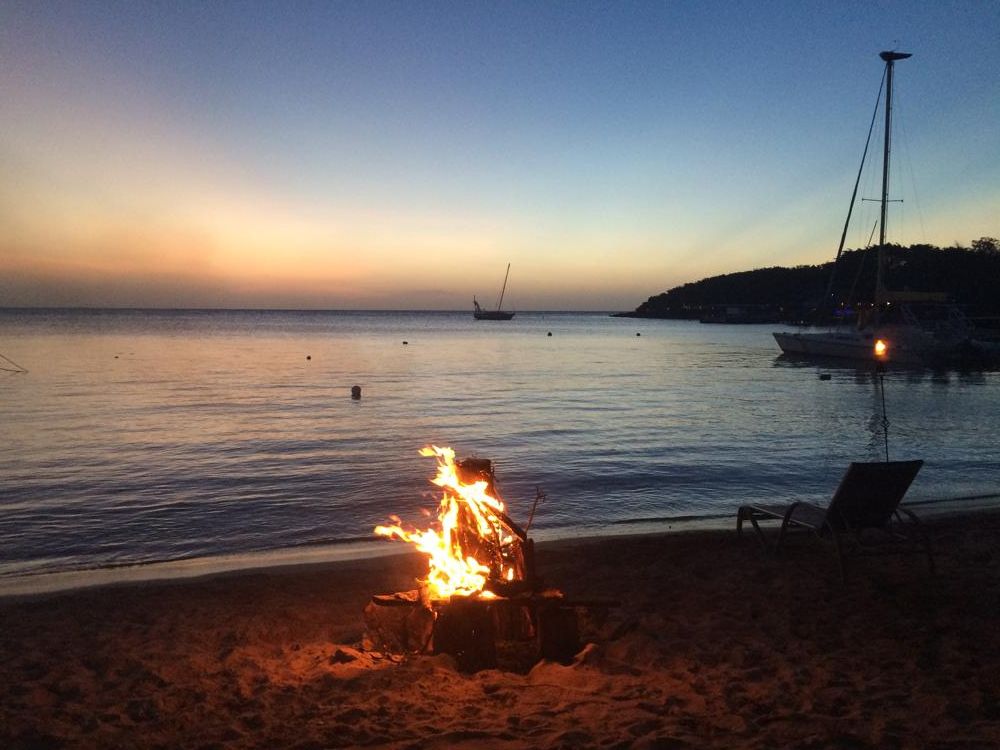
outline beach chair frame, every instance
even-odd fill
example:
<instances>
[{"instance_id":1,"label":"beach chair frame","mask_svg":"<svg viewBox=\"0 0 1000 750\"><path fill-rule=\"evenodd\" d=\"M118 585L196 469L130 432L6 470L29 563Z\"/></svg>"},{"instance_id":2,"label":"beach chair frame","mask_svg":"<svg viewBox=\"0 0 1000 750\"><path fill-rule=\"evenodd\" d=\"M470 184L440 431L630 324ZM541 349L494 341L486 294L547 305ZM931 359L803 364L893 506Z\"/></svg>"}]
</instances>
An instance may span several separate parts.
<instances>
[{"instance_id":1,"label":"beach chair frame","mask_svg":"<svg viewBox=\"0 0 1000 750\"><path fill-rule=\"evenodd\" d=\"M842 580L847 581L845 547L851 542L861 553L878 554L901 552L922 552L926 555L931 572L935 572L935 562L929 537L923 524L913 511L899 504L923 464L922 460L868 463L855 462L850 464L828 506L824 507L801 500L787 505L751 504L740 506L737 516L737 533L742 536L744 522L749 521L763 550L775 555L780 554L789 535L795 528L809 531L822 540L831 542L835 550ZM769 541L760 523L777 521L781 523L773 544Z\"/></svg>"}]
</instances>

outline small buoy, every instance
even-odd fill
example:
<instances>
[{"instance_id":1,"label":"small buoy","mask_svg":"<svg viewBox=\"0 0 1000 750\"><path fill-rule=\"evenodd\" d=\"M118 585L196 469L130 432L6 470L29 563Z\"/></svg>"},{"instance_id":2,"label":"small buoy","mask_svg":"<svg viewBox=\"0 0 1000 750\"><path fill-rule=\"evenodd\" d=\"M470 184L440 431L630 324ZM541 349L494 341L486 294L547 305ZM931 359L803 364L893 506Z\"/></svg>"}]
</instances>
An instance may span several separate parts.
<instances>
[{"instance_id":1,"label":"small buoy","mask_svg":"<svg viewBox=\"0 0 1000 750\"><path fill-rule=\"evenodd\" d=\"M405 340L403 341L402 342L403 345L408 345L408 341Z\"/></svg>"},{"instance_id":2,"label":"small buoy","mask_svg":"<svg viewBox=\"0 0 1000 750\"><path fill-rule=\"evenodd\" d=\"M114 355L114 358L117 359L120 357L118 355Z\"/></svg>"},{"instance_id":3,"label":"small buoy","mask_svg":"<svg viewBox=\"0 0 1000 750\"><path fill-rule=\"evenodd\" d=\"M311 355L307 355L306 359L309 360L311 360Z\"/></svg>"},{"instance_id":4,"label":"small buoy","mask_svg":"<svg viewBox=\"0 0 1000 750\"><path fill-rule=\"evenodd\" d=\"M636 336L639 337L641 336L641 333L640 332L636 332Z\"/></svg>"},{"instance_id":5,"label":"small buoy","mask_svg":"<svg viewBox=\"0 0 1000 750\"><path fill-rule=\"evenodd\" d=\"M547 334L548 337L551 337L552 336L552 332L550 330Z\"/></svg>"},{"instance_id":6,"label":"small buoy","mask_svg":"<svg viewBox=\"0 0 1000 750\"><path fill-rule=\"evenodd\" d=\"M355 400L360 400L361 396L361 387L358 385L356 385L351 388L351 398Z\"/></svg>"},{"instance_id":7,"label":"small buoy","mask_svg":"<svg viewBox=\"0 0 1000 750\"><path fill-rule=\"evenodd\" d=\"M831 380L831 375L828 373L824 373L819 375L819 379L822 381L827 381Z\"/></svg>"}]
</instances>

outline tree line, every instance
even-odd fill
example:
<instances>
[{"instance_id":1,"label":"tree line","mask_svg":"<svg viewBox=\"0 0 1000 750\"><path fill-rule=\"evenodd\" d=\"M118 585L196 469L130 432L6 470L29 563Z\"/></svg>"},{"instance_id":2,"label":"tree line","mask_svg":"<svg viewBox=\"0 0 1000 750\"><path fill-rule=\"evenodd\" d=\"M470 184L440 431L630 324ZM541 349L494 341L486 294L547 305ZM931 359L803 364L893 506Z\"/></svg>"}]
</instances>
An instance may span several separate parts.
<instances>
[{"instance_id":1,"label":"tree line","mask_svg":"<svg viewBox=\"0 0 1000 750\"><path fill-rule=\"evenodd\" d=\"M838 262L790 267L771 267L716 276L681 285L651 297L625 316L656 318L699 318L714 307L737 305L772 310L783 320L795 321L814 319L830 313L835 307L849 307L871 302L874 294L876 270L876 250L845 250ZM1000 317L1000 241L992 237L982 237L966 247L958 244L945 248L924 244L907 246L887 245L884 285L889 290L901 292L934 292L946 294L949 301L956 303L971 317ZM831 297L824 299L833 274Z\"/></svg>"}]
</instances>

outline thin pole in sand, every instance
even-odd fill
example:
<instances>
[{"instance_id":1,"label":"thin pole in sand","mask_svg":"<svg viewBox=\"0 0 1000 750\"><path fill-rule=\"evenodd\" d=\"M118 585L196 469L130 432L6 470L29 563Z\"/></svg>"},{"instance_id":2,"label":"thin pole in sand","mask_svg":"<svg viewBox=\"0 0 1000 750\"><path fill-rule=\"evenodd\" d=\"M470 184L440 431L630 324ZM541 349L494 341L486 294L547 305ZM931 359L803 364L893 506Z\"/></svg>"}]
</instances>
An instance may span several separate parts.
<instances>
[{"instance_id":1,"label":"thin pole in sand","mask_svg":"<svg viewBox=\"0 0 1000 750\"><path fill-rule=\"evenodd\" d=\"M525 530L525 534L530 530L535 514L537 507L540 501L544 500L546 496L540 487L536 487L536 494Z\"/></svg>"}]
</instances>

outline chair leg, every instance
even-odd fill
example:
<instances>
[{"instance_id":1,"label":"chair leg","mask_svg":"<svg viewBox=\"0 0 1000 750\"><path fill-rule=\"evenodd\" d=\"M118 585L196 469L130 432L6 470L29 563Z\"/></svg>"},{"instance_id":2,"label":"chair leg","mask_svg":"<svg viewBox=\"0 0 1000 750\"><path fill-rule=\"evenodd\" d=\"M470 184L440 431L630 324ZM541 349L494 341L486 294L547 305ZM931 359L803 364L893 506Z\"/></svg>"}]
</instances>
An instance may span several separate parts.
<instances>
[{"instance_id":1,"label":"chair leg","mask_svg":"<svg viewBox=\"0 0 1000 750\"><path fill-rule=\"evenodd\" d=\"M777 536L774 547L774 551L777 555L782 548L783 544L789 524L789 520L787 516L782 523Z\"/></svg>"},{"instance_id":2,"label":"chair leg","mask_svg":"<svg viewBox=\"0 0 1000 750\"><path fill-rule=\"evenodd\" d=\"M917 515L907 508L898 507L896 512L897 518L901 512L908 517L917 533L921 544L928 559L929 570L932 574L936 574L936 566L930 538L924 526Z\"/></svg>"},{"instance_id":3,"label":"chair leg","mask_svg":"<svg viewBox=\"0 0 1000 750\"><path fill-rule=\"evenodd\" d=\"M743 525L745 521L749 520L754 530L756 536L762 548L766 552L770 551L766 538L755 517L753 509L742 505L738 510L737 519L737 531L739 536L743 537Z\"/></svg>"},{"instance_id":4,"label":"chair leg","mask_svg":"<svg viewBox=\"0 0 1000 750\"><path fill-rule=\"evenodd\" d=\"M837 556L838 564L841 576L842 583L847 583L847 568L840 537L836 529L826 521L825 525L831 535Z\"/></svg>"},{"instance_id":5,"label":"chair leg","mask_svg":"<svg viewBox=\"0 0 1000 750\"><path fill-rule=\"evenodd\" d=\"M757 519L751 509L749 517L751 523L762 549L766 553L771 553L776 551L776 549L771 547L768 543L765 535L763 531L760 527Z\"/></svg>"}]
</instances>

